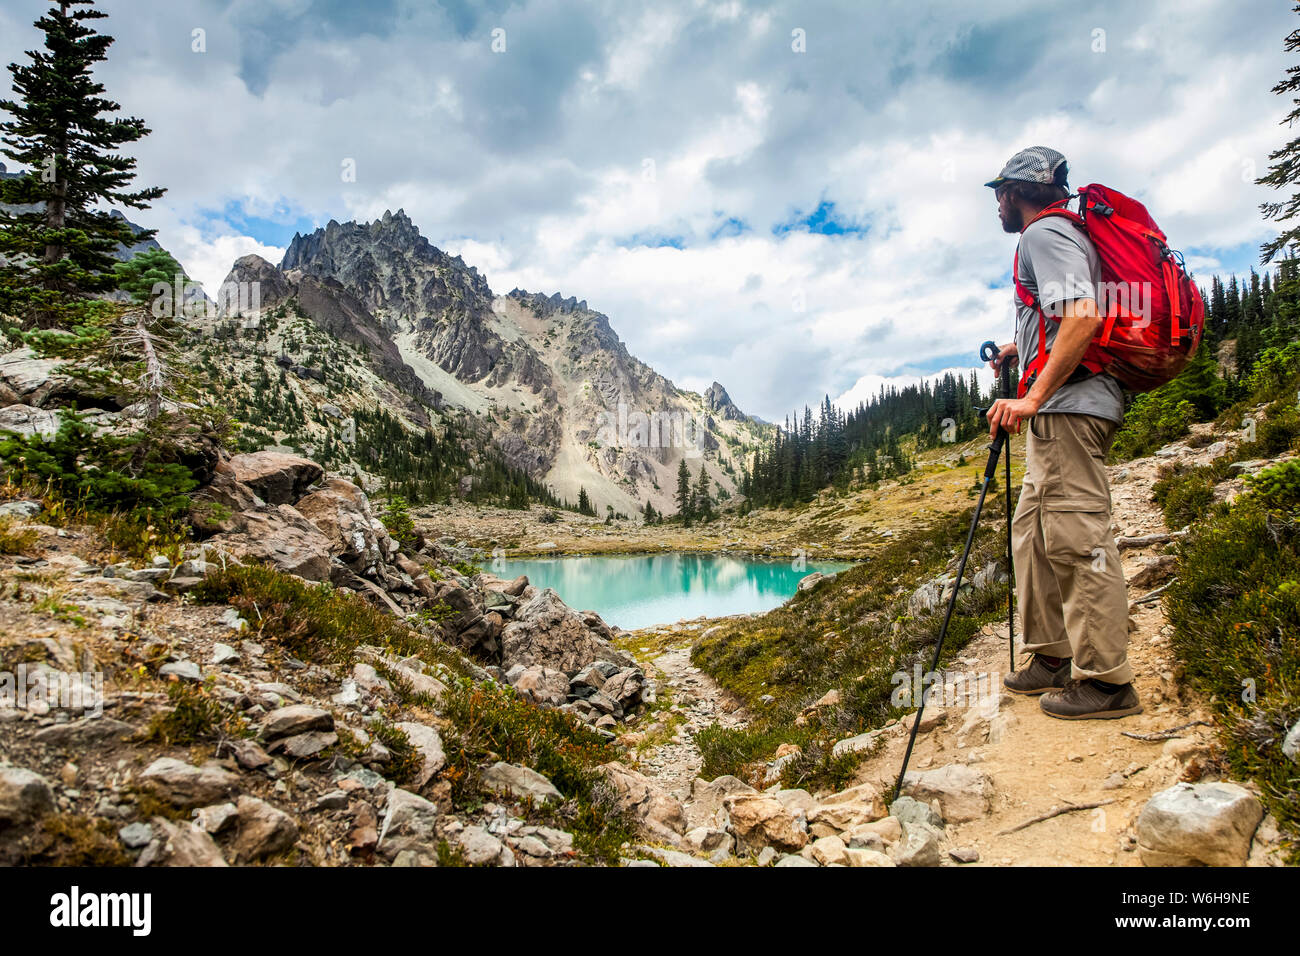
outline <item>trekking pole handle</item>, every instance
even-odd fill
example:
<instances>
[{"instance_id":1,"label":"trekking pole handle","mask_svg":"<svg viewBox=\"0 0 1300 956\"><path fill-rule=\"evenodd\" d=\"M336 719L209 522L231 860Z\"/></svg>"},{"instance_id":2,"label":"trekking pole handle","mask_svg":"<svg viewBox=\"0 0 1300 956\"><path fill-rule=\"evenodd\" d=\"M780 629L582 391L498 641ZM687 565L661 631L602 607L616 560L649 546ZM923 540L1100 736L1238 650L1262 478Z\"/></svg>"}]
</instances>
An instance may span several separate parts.
<instances>
[{"instance_id":1,"label":"trekking pole handle","mask_svg":"<svg viewBox=\"0 0 1300 956\"><path fill-rule=\"evenodd\" d=\"M1000 349L994 341L990 340L983 343L980 347L980 357L983 362L992 362L998 356Z\"/></svg>"}]
</instances>

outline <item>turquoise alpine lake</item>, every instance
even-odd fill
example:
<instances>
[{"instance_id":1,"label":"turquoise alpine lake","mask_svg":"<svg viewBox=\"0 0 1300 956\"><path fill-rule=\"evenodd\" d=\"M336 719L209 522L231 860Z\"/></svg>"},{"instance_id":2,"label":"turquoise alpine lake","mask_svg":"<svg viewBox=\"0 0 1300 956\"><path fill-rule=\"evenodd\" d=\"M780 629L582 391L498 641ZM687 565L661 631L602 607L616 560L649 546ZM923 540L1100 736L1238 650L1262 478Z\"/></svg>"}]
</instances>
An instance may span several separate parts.
<instances>
[{"instance_id":1,"label":"turquoise alpine lake","mask_svg":"<svg viewBox=\"0 0 1300 956\"><path fill-rule=\"evenodd\" d=\"M764 560L730 555L670 553L642 555L563 556L555 558L494 559L483 564L484 570L508 580L526 574L530 583L540 588L553 588L570 608L596 611L607 623L629 630L670 623L703 615L711 617L765 611L777 607L796 593L799 581L812 572L834 573L852 566L846 562L779 560Z\"/></svg>"}]
</instances>

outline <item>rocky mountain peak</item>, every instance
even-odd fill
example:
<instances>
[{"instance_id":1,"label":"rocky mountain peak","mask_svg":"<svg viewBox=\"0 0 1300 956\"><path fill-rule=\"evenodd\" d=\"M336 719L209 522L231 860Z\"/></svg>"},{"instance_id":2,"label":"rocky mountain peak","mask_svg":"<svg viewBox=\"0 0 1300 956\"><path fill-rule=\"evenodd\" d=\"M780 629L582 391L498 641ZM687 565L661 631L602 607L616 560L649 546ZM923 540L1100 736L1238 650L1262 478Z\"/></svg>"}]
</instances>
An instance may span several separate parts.
<instances>
[{"instance_id":1,"label":"rocky mountain peak","mask_svg":"<svg viewBox=\"0 0 1300 956\"><path fill-rule=\"evenodd\" d=\"M703 395L706 409L722 418L730 420L745 420L746 416L734 403L725 389L720 383L715 380Z\"/></svg>"}]
</instances>

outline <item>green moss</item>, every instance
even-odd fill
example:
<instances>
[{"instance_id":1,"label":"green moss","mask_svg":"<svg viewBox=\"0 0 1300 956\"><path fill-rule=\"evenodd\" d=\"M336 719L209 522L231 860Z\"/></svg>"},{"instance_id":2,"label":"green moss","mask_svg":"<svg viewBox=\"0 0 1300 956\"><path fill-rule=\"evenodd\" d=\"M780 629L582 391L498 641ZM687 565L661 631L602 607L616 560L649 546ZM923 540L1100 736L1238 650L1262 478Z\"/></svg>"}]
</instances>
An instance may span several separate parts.
<instances>
[{"instance_id":1,"label":"green moss","mask_svg":"<svg viewBox=\"0 0 1300 956\"><path fill-rule=\"evenodd\" d=\"M20 526L13 518L4 514L0 519L0 554L24 554L30 552L35 546L39 536L37 531L29 527Z\"/></svg>"},{"instance_id":2,"label":"green moss","mask_svg":"<svg viewBox=\"0 0 1300 956\"><path fill-rule=\"evenodd\" d=\"M107 820L76 814L63 813L47 817L41 822L28 863L45 866L94 867L123 867L132 865L132 859L126 854L116 836L116 827Z\"/></svg>"}]
</instances>

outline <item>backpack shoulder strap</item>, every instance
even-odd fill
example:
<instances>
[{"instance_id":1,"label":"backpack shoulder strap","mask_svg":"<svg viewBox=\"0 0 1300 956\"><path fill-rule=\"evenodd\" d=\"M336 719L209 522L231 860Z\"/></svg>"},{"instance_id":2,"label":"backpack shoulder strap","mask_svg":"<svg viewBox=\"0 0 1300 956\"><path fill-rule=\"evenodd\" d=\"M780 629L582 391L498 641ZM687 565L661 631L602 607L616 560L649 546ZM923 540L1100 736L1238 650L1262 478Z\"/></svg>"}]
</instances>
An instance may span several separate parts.
<instances>
[{"instance_id":1,"label":"backpack shoulder strap","mask_svg":"<svg viewBox=\"0 0 1300 956\"><path fill-rule=\"evenodd\" d=\"M1046 336L1046 314L1035 297L1020 281L1018 267L1019 257L1019 245L1013 260L1013 281L1018 298L1038 316L1038 354L1028 363L1021 376L1017 396L1023 398L1031 384L1047 363L1049 350L1045 348ZM1024 230L1040 219L1055 216L1063 217L1087 233L1087 225L1084 217L1066 208L1074 195L1044 207L1025 225ZM1095 372L1102 368L1090 353L1079 363Z\"/></svg>"}]
</instances>

